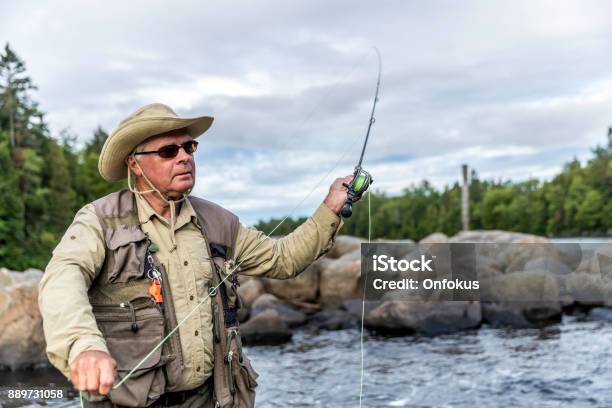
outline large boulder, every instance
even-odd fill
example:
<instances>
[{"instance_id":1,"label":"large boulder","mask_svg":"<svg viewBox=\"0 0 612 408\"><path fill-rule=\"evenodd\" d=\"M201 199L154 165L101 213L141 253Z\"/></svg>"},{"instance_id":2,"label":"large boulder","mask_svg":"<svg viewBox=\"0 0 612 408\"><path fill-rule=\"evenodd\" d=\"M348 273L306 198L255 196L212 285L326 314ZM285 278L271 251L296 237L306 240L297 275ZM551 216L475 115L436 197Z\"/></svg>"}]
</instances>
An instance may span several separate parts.
<instances>
[{"instance_id":1,"label":"large boulder","mask_svg":"<svg viewBox=\"0 0 612 408\"><path fill-rule=\"evenodd\" d=\"M319 302L325 305L332 305L337 306L345 300L360 298L362 297L360 286L361 266L361 259L360 248L331 262L322 270L320 275L319 296Z\"/></svg>"},{"instance_id":2,"label":"large boulder","mask_svg":"<svg viewBox=\"0 0 612 408\"><path fill-rule=\"evenodd\" d=\"M545 271L519 271L487 279L481 281L481 299L483 320L494 326L513 326L526 327L550 321L558 321L562 310L559 295L559 286L555 277Z\"/></svg>"},{"instance_id":3,"label":"large boulder","mask_svg":"<svg viewBox=\"0 0 612 408\"><path fill-rule=\"evenodd\" d=\"M538 257L528 261L525 265L525 271L535 271L546 272L556 279L559 290L559 297L562 307L571 306L574 302L573 298L567 287L567 278L573 273L571 268L566 264L557 258L542 256L543 257Z\"/></svg>"},{"instance_id":4,"label":"large boulder","mask_svg":"<svg viewBox=\"0 0 612 408\"><path fill-rule=\"evenodd\" d=\"M608 244L602 244L595 250L591 260L591 272L599 274L603 279L612 280L612 245Z\"/></svg>"},{"instance_id":5,"label":"large boulder","mask_svg":"<svg viewBox=\"0 0 612 408\"><path fill-rule=\"evenodd\" d=\"M573 273L565 277L564 284L565 290L569 297L577 304L589 306L612 306L612 279L603 277L599 274L595 273Z\"/></svg>"},{"instance_id":6,"label":"large boulder","mask_svg":"<svg viewBox=\"0 0 612 408\"><path fill-rule=\"evenodd\" d=\"M362 319L362 313L365 317L371 311L382 304L382 301L363 300L363 298L359 299L352 299L343 301L341 308L349 312L351 316L359 321Z\"/></svg>"},{"instance_id":7,"label":"large boulder","mask_svg":"<svg viewBox=\"0 0 612 408\"><path fill-rule=\"evenodd\" d=\"M535 236L528 236L517 239L510 244L505 246L498 256L499 263L504 266L506 273L517 271L524 271L528 262L542 257L546 258L559 260L559 255L555 246L551 244L547 238Z\"/></svg>"},{"instance_id":8,"label":"large boulder","mask_svg":"<svg viewBox=\"0 0 612 408\"><path fill-rule=\"evenodd\" d=\"M419 244L444 244L449 242L449 237L445 234L440 232L436 232L427 236L419 241Z\"/></svg>"},{"instance_id":9,"label":"large boulder","mask_svg":"<svg viewBox=\"0 0 612 408\"><path fill-rule=\"evenodd\" d=\"M238 294L244 307L250 309L257 298L266 293L262 280L257 278L251 278L243 280L241 276L240 286L239 284L238 289Z\"/></svg>"},{"instance_id":10,"label":"large boulder","mask_svg":"<svg viewBox=\"0 0 612 408\"><path fill-rule=\"evenodd\" d=\"M501 267L499 263L495 258L488 256L484 255L480 256L477 255L476 260L476 273L479 280L488 279L496 277L503 274Z\"/></svg>"},{"instance_id":11,"label":"large boulder","mask_svg":"<svg viewBox=\"0 0 612 408\"><path fill-rule=\"evenodd\" d=\"M240 277L240 284L238 287L238 295L240 298L242 305L238 312L238 321L245 321L249 316L252 305L256 299L265 293L264 286L260 278L244 277Z\"/></svg>"},{"instance_id":12,"label":"large boulder","mask_svg":"<svg viewBox=\"0 0 612 408\"><path fill-rule=\"evenodd\" d=\"M324 309L311 316L309 321L309 325L321 330L340 330L354 327L357 321L356 317L348 311L340 308L335 309Z\"/></svg>"},{"instance_id":13,"label":"large boulder","mask_svg":"<svg viewBox=\"0 0 612 408\"><path fill-rule=\"evenodd\" d=\"M30 269L24 272L16 272L0 267L0 368L19 369L48 364L45 352L45 341L42 326L42 320L38 305L38 285L43 273L38 270Z\"/></svg>"},{"instance_id":14,"label":"large boulder","mask_svg":"<svg viewBox=\"0 0 612 408\"><path fill-rule=\"evenodd\" d=\"M273 279L264 279L263 281L266 292L270 293L281 299L303 302L311 302L317 299L320 276L320 272L328 262L332 261L323 257L320 260L312 264L304 271L296 277L292 279L283 280Z\"/></svg>"},{"instance_id":15,"label":"large boulder","mask_svg":"<svg viewBox=\"0 0 612 408\"><path fill-rule=\"evenodd\" d=\"M285 303L272 294L264 294L256 299L252 306L251 313L252 318L256 317L260 314L268 310L274 310L278 314L280 319L291 328L300 326L306 323L307 318L305 314L291 306Z\"/></svg>"},{"instance_id":16,"label":"large boulder","mask_svg":"<svg viewBox=\"0 0 612 408\"><path fill-rule=\"evenodd\" d=\"M241 325L240 329L242 337L242 341L247 345L266 344L270 345L281 344L291 340L292 334L287 325L276 310L268 309L251 318L245 323Z\"/></svg>"},{"instance_id":17,"label":"large boulder","mask_svg":"<svg viewBox=\"0 0 612 408\"><path fill-rule=\"evenodd\" d=\"M335 239L334 244L325 256L332 259L337 259L348 253L355 251L360 249L362 243L366 242L368 241L356 237L344 235L338 235Z\"/></svg>"},{"instance_id":18,"label":"large boulder","mask_svg":"<svg viewBox=\"0 0 612 408\"><path fill-rule=\"evenodd\" d=\"M481 311L479 302L471 301L387 301L368 313L364 323L368 329L385 334L405 334L420 333L428 335L434 335L454 332L477 327L481 324Z\"/></svg>"},{"instance_id":19,"label":"large boulder","mask_svg":"<svg viewBox=\"0 0 612 408\"><path fill-rule=\"evenodd\" d=\"M526 245L508 245L511 244L542 244L534 246L542 246L546 245L552 247L551 242L547 238L529 234L497 230L473 230L469 231L462 231L449 239L449 243L481 243L486 245L478 246L478 252L477 256L487 256L497 259L502 270L506 269L512 262L524 252L521 248ZM526 261L533 258L533 255L528 255L526 260L521 258L513 264L510 270L520 270ZM523 264L519 263L522 259ZM550 253L546 251L544 254Z\"/></svg>"},{"instance_id":20,"label":"large boulder","mask_svg":"<svg viewBox=\"0 0 612 408\"><path fill-rule=\"evenodd\" d=\"M524 270L531 271L539 271L537 270L545 271L554 275L567 275L573 272L572 271L569 266L559 260L559 258L553 257L542 256L529 260L525 263Z\"/></svg>"}]
</instances>

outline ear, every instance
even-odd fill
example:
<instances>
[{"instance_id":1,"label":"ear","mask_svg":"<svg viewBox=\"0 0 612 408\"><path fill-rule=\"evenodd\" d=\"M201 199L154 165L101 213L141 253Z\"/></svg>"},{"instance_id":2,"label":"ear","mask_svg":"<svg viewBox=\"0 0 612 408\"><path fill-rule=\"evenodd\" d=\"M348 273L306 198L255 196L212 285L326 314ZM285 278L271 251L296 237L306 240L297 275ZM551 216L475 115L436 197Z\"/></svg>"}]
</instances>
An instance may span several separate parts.
<instances>
[{"instance_id":1,"label":"ear","mask_svg":"<svg viewBox=\"0 0 612 408\"><path fill-rule=\"evenodd\" d=\"M138 177L142 176L142 173L139 167L136 163L136 159L132 156L130 155L125 159L126 164L130 170L134 175Z\"/></svg>"}]
</instances>

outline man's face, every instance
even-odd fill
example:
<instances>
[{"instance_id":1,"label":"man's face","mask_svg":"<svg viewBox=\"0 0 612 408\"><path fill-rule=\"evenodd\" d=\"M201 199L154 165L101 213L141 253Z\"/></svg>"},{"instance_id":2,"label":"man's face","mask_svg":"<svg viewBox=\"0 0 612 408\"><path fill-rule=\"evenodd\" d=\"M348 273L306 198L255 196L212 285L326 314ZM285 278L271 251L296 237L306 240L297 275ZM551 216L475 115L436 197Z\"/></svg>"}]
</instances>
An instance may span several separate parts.
<instances>
[{"instance_id":1,"label":"man's face","mask_svg":"<svg viewBox=\"0 0 612 408\"><path fill-rule=\"evenodd\" d=\"M163 158L156 154L150 154L138 155L139 164L147 177L160 192L166 196L174 198L178 198L188 190L192 189L195 183L195 164L193 155L188 154L183 148L179 148L178 155L172 158ZM153 137L148 140L145 145L143 151L155 151L165 146L174 144L181 145L185 142L194 139L184 130L177 130ZM137 167L132 158L128 159L130 167L137 178L137 185L141 191L150 189Z\"/></svg>"}]
</instances>

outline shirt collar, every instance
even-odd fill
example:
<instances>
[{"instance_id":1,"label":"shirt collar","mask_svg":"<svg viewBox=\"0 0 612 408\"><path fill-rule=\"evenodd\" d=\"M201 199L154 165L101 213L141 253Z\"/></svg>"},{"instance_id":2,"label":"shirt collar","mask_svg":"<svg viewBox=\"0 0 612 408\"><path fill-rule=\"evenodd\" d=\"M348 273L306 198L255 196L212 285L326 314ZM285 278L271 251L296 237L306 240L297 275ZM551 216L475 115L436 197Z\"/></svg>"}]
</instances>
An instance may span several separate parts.
<instances>
[{"instance_id":1,"label":"shirt collar","mask_svg":"<svg viewBox=\"0 0 612 408\"><path fill-rule=\"evenodd\" d=\"M170 226L170 222L155 211L150 205L144 197L139 194L135 194L139 220L141 225L147 223L151 218L155 217L165 225L169 227ZM181 202L180 211L176 218L175 231L192 221L197 222L197 217L193 208L188 198Z\"/></svg>"}]
</instances>

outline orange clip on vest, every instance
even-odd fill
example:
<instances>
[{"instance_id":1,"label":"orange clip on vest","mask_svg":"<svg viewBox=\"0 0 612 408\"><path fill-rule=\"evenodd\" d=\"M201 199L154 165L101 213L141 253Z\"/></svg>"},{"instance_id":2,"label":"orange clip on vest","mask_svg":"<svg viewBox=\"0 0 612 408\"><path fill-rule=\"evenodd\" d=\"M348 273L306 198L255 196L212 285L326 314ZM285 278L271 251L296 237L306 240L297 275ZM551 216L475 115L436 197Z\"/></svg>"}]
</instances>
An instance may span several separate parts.
<instances>
[{"instance_id":1,"label":"orange clip on vest","mask_svg":"<svg viewBox=\"0 0 612 408\"><path fill-rule=\"evenodd\" d=\"M156 278L154 278L148 290L149 293L156 303L160 304L163 303L163 299L161 286L159 280Z\"/></svg>"}]
</instances>

